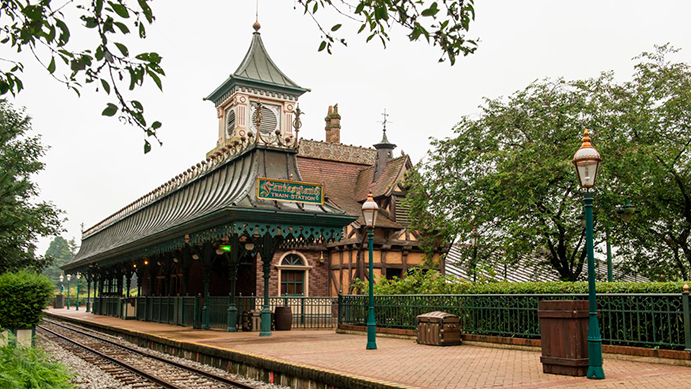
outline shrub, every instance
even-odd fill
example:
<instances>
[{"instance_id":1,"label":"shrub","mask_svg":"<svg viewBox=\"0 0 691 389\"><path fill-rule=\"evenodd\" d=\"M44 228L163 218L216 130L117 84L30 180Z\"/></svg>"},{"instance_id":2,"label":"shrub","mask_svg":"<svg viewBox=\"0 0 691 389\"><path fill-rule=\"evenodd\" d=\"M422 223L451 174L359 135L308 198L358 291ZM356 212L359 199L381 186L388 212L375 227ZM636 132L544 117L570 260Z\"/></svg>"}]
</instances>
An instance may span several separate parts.
<instances>
[{"instance_id":1,"label":"shrub","mask_svg":"<svg viewBox=\"0 0 691 389\"><path fill-rule=\"evenodd\" d=\"M47 355L40 348L31 348L8 346L0 347L0 388L43 389L49 388L54 389L65 389L74 388L70 381L70 376L64 366L50 361Z\"/></svg>"},{"instance_id":2,"label":"shrub","mask_svg":"<svg viewBox=\"0 0 691 389\"><path fill-rule=\"evenodd\" d=\"M48 305L49 300L53 293L53 285L47 278L36 273L25 271L19 271L17 272L7 272L0 275L0 328L22 328L34 326L40 321L43 309Z\"/></svg>"}]
</instances>

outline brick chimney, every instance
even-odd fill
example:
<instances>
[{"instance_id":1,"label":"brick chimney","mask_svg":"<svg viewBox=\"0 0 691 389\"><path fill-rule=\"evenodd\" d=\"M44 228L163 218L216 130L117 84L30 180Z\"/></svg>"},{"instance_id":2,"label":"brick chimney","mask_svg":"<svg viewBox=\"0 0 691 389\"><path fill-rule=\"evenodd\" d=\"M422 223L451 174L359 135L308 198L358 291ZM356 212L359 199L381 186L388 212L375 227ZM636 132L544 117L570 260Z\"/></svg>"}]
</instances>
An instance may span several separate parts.
<instances>
[{"instance_id":1,"label":"brick chimney","mask_svg":"<svg viewBox=\"0 0 691 389\"><path fill-rule=\"evenodd\" d=\"M340 121L341 117L338 112L338 104L333 106L329 106L327 115L325 118L326 125L325 126L325 141L328 143L333 143L340 144Z\"/></svg>"}]
</instances>

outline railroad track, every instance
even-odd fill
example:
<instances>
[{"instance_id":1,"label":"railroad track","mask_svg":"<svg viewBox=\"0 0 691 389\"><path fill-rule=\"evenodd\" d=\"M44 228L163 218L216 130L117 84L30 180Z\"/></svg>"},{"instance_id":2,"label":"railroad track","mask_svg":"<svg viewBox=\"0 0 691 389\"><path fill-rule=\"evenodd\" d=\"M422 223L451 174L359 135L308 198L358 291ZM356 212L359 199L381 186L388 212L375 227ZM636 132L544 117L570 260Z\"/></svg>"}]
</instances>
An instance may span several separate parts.
<instances>
[{"instance_id":1,"label":"railroad track","mask_svg":"<svg viewBox=\"0 0 691 389\"><path fill-rule=\"evenodd\" d=\"M195 388L224 389L254 389L254 387L217 374L206 371L128 346L121 341L110 339L96 332L44 319L44 324L37 327L40 334L57 343L76 355L106 372L122 383L137 389L162 388L171 389L191 389Z\"/></svg>"}]
</instances>

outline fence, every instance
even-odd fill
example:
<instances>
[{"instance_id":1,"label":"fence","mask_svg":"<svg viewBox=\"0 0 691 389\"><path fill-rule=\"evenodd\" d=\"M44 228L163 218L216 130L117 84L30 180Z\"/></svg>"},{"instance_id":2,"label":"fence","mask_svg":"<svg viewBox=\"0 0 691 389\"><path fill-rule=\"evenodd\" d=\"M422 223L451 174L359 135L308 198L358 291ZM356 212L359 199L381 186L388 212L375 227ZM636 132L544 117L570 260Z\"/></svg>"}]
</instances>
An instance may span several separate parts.
<instances>
[{"instance_id":1,"label":"fence","mask_svg":"<svg viewBox=\"0 0 691 389\"><path fill-rule=\"evenodd\" d=\"M537 313L539 300L557 300L588 299L588 294L535 294L513 295L486 294L482 295L409 295L375 296L374 308L377 326L381 327L414 329L416 316L431 311L443 311L458 315L463 322L463 331L467 333L525 338L540 338L540 329ZM599 294L597 302L603 343L618 345L675 349L691 348L691 323L688 294ZM366 296L347 295L340 298L339 323L365 325L368 301Z\"/></svg>"},{"instance_id":2,"label":"fence","mask_svg":"<svg viewBox=\"0 0 691 389\"><path fill-rule=\"evenodd\" d=\"M201 325L201 311L204 305L201 296L150 296L136 298L136 316L137 320L188 326L193 326L198 329ZM269 309L274 312L276 307L287 306L291 308L293 319L292 328L307 328L311 329L326 328L333 328L337 325L338 311L338 299L331 297L269 297ZM227 325L230 296L209 296L207 300L209 315L210 328L226 329ZM235 300L237 311L237 325L239 330L242 323L242 313L248 311L261 310L264 301L263 297L249 296L237 296ZM118 306L119 298L115 297L104 297L103 299L95 298L93 313L105 315L118 316L120 311Z\"/></svg>"},{"instance_id":3,"label":"fence","mask_svg":"<svg viewBox=\"0 0 691 389\"><path fill-rule=\"evenodd\" d=\"M198 305L198 297L190 296L150 296L146 297L136 297L136 318L137 320L171 324L186 326L193 326L197 327L195 320L196 305Z\"/></svg>"}]
</instances>

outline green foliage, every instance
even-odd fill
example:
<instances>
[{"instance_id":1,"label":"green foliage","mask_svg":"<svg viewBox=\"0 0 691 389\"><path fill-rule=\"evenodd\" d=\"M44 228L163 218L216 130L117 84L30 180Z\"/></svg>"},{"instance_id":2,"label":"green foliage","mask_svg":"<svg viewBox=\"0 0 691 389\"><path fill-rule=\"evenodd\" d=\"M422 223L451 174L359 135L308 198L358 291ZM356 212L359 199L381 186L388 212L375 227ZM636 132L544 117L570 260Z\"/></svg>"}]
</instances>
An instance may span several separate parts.
<instances>
[{"instance_id":1,"label":"green foliage","mask_svg":"<svg viewBox=\"0 0 691 389\"><path fill-rule=\"evenodd\" d=\"M62 237L56 236L51 242L45 254L45 258L50 259L53 263L41 273L50 279L49 280L59 287L59 276L63 273L60 267L73 259L77 251L76 243L74 239L69 240L69 241Z\"/></svg>"},{"instance_id":2,"label":"green foliage","mask_svg":"<svg viewBox=\"0 0 691 389\"><path fill-rule=\"evenodd\" d=\"M126 99L122 90L132 90L142 85L147 77L162 91L161 76L165 75L161 65L162 57L154 52L130 53L128 47L119 40L125 39L133 31L141 39L146 38L146 26L152 24L155 18L149 5L149 0L100 0L60 2L56 9L50 0L31 3L18 0L0 0L0 16L6 21L5 26L0 32L0 41L8 51L13 49L18 53L29 49L39 63L58 81L79 95L85 84L95 84L96 91L102 90L112 98L102 115L113 116L120 111L119 120L142 129L146 135L157 139L157 129L161 125L148 125L144 115L144 108L140 102ZM0 96L9 93L15 95L25 88L20 78L24 68L23 62L5 58L4 66L0 67ZM75 50L68 49L73 29L94 34L94 46ZM81 26L69 26L63 11L66 7L74 7L80 14Z\"/></svg>"},{"instance_id":3,"label":"green foliage","mask_svg":"<svg viewBox=\"0 0 691 389\"><path fill-rule=\"evenodd\" d=\"M577 281L583 270L586 257L582 197L571 160L580 143L580 135L586 127L594 130L593 142L604 157L595 189L595 244L601 244L609 234L619 259L624 259L622 268L655 279L687 278L691 258L691 67L687 64L670 62L665 58L675 51L669 46L638 56L634 78L626 83L616 83L611 72L594 79L567 82L563 79L538 81L506 98L486 99L480 117L463 117L454 129L454 137L434 140L426 161L409 176L410 190L407 201L410 208L413 227L438 240L451 241L458 238L461 244L468 244L474 226L479 233L478 260L504 263L510 267L520 262L546 263L565 281ZM640 211L627 225L618 210L628 197ZM429 245L429 237L421 243Z\"/></svg>"},{"instance_id":4,"label":"green foliage","mask_svg":"<svg viewBox=\"0 0 691 389\"><path fill-rule=\"evenodd\" d=\"M375 284L374 290L376 295L435 294L553 294L588 293L588 282L481 282L471 283L452 276L444 276L435 270L425 270L416 267L410 270L408 276L402 279L395 277L391 280L380 278ZM598 282L595 289L599 293L681 293L685 282ZM353 293L367 293L368 282L357 279L353 283L355 287Z\"/></svg>"},{"instance_id":5,"label":"green foliage","mask_svg":"<svg viewBox=\"0 0 691 389\"><path fill-rule=\"evenodd\" d=\"M27 271L20 271L15 273L11 272L6 272L0 275L0 320L0 328L24 328L36 325L40 320L44 308L48 305L49 301L53 294L53 286L49 280L45 277L35 273Z\"/></svg>"},{"instance_id":6,"label":"green foliage","mask_svg":"<svg viewBox=\"0 0 691 389\"><path fill-rule=\"evenodd\" d=\"M39 160L45 154L45 147L40 143L40 138L27 136L31 128L30 120L23 111L17 110L5 100L0 100L0 272L29 268L39 271L49 265L50 261L34 254L35 247L34 242L38 236L54 235L61 232L60 211L49 202L37 201L38 187L31 179L32 175L43 170L44 164Z\"/></svg>"},{"instance_id":7,"label":"green foliage","mask_svg":"<svg viewBox=\"0 0 691 389\"><path fill-rule=\"evenodd\" d=\"M66 368L62 364L51 362L48 355L39 348L32 348L8 346L0 347L0 387L10 389L67 389L75 387L70 382L71 377Z\"/></svg>"},{"instance_id":8,"label":"green foliage","mask_svg":"<svg viewBox=\"0 0 691 389\"><path fill-rule=\"evenodd\" d=\"M335 24L330 28L323 28L315 15L320 11L328 8L359 25L357 32L359 34L367 30L366 43L377 37L385 47L390 38L389 33L394 24L403 28L410 41L417 41L422 37L427 42L439 47L442 52L440 62L447 60L453 65L457 57L474 53L477 47L477 41L464 36L470 29L470 24L475 18L474 0L457 0L438 2L425 2L417 0L358 0L351 5L346 3L335 3L331 0L299 0L305 14L309 14L322 33L323 39L320 43L319 50L331 53L333 43L337 41L345 46L348 42L334 34L342 28L342 23Z\"/></svg>"}]
</instances>

